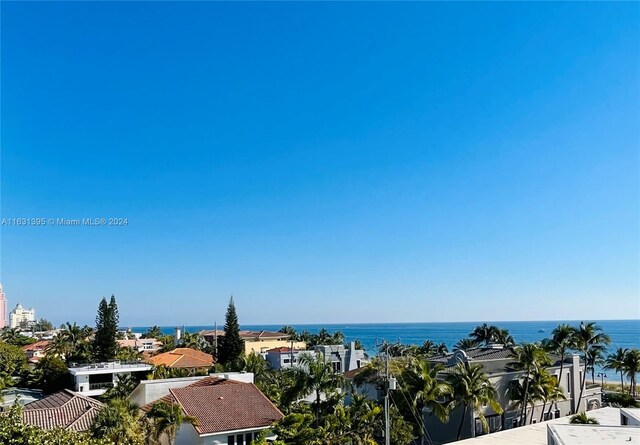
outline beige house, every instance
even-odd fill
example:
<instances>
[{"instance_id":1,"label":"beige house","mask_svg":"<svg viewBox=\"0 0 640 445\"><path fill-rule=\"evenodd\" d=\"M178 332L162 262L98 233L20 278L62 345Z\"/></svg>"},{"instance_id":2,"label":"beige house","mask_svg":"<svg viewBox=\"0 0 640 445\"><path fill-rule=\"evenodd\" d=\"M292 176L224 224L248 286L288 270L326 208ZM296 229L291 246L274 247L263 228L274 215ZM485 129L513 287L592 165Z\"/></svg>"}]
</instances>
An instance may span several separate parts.
<instances>
[{"instance_id":1,"label":"beige house","mask_svg":"<svg viewBox=\"0 0 640 445\"><path fill-rule=\"evenodd\" d=\"M257 331L248 331L244 330L240 332L240 337L245 341L245 354L249 356L252 352L257 354L264 353L271 349L283 347L292 347L295 349L306 349L306 342L293 341L289 340L289 335L281 332ZM225 334L223 330L203 330L198 333L207 340L210 344L215 345L216 341Z\"/></svg>"}]
</instances>

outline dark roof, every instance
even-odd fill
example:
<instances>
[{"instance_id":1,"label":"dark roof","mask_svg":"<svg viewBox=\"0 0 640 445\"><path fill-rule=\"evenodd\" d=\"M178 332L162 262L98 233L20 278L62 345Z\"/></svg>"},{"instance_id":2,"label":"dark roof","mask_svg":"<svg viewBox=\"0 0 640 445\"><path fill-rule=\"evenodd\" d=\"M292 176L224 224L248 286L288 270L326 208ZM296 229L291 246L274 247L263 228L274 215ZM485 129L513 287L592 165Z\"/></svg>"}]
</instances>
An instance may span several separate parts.
<instances>
[{"instance_id":1,"label":"dark roof","mask_svg":"<svg viewBox=\"0 0 640 445\"><path fill-rule=\"evenodd\" d=\"M68 390L64 390L28 404L23 407L22 417L24 422L47 430L57 428L61 428L74 431L87 431L91 426L95 418L103 404L95 400L72 392Z\"/></svg>"},{"instance_id":2,"label":"dark roof","mask_svg":"<svg viewBox=\"0 0 640 445\"><path fill-rule=\"evenodd\" d=\"M186 414L194 417L198 420L198 424L195 428L198 434L207 434L251 428L267 427L281 419L283 415L278 409L254 384L240 382L213 377L209 377L198 381L186 387L170 389L170 394L151 404L146 405L143 410L148 412L153 405L161 401L168 403L178 403Z\"/></svg>"},{"instance_id":3,"label":"dark roof","mask_svg":"<svg viewBox=\"0 0 640 445\"><path fill-rule=\"evenodd\" d=\"M511 365L513 361L511 348L495 348L479 347L463 351L469 362L481 364L488 374L512 371L513 369ZM452 368L456 363L452 359L459 351L454 351L443 355L430 358L429 361L442 364L447 368ZM553 355L549 355L552 362L552 366L560 366L560 358ZM571 363L570 358L566 358L565 363Z\"/></svg>"}]
</instances>

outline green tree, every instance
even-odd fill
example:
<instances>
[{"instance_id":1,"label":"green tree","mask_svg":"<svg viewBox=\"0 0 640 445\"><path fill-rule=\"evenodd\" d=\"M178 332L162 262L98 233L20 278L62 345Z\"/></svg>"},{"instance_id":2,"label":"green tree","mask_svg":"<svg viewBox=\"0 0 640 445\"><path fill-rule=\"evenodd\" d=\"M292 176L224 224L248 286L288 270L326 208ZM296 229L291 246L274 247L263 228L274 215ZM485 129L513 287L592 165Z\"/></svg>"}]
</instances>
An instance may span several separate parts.
<instances>
[{"instance_id":1,"label":"green tree","mask_svg":"<svg viewBox=\"0 0 640 445\"><path fill-rule=\"evenodd\" d=\"M466 338L459 340L454 346L454 351L457 350L461 350L465 351L471 349L477 348L480 344L475 339L471 338Z\"/></svg>"},{"instance_id":2,"label":"green tree","mask_svg":"<svg viewBox=\"0 0 640 445\"><path fill-rule=\"evenodd\" d=\"M71 384L67 366L63 360L58 357L51 355L47 355L40 360L36 365L33 374L33 386L42 390L46 393L53 393L63 389Z\"/></svg>"},{"instance_id":3,"label":"green tree","mask_svg":"<svg viewBox=\"0 0 640 445\"><path fill-rule=\"evenodd\" d=\"M19 329L6 327L1 330L0 336L0 340L12 345L20 347L34 343L36 339L32 337L28 337L21 334Z\"/></svg>"},{"instance_id":4,"label":"green tree","mask_svg":"<svg viewBox=\"0 0 640 445\"><path fill-rule=\"evenodd\" d=\"M624 367L625 358L629 351L627 348L618 348L616 351L608 356L605 361L605 369L614 370L615 372L620 374L621 384L621 391L624 392L624 376L625 372Z\"/></svg>"},{"instance_id":5,"label":"green tree","mask_svg":"<svg viewBox=\"0 0 640 445\"><path fill-rule=\"evenodd\" d=\"M563 374L564 365L567 356L567 352L575 346L576 329L568 324L559 324L551 333L551 338L545 342L545 349L550 353L558 355L560 358L560 364L559 375L556 384L559 390ZM549 406L549 413L553 407Z\"/></svg>"},{"instance_id":6,"label":"green tree","mask_svg":"<svg viewBox=\"0 0 640 445\"><path fill-rule=\"evenodd\" d=\"M475 327L473 331L468 336L473 339L478 344L482 344L487 345L491 343L495 340L498 330L499 329L495 326L484 323L483 324Z\"/></svg>"},{"instance_id":7,"label":"green tree","mask_svg":"<svg viewBox=\"0 0 640 445\"><path fill-rule=\"evenodd\" d=\"M112 387L108 389L102 397L106 400L118 399L126 399L131 393L135 389L139 382L140 381L131 374L118 374L117 380L117 384Z\"/></svg>"},{"instance_id":8,"label":"green tree","mask_svg":"<svg viewBox=\"0 0 640 445\"><path fill-rule=\"evenodd\" d=\"M94 359L97 361L106 361L114 358L118 349L117 339L119 316L115 296L112 296L109 302L104 298L100 302L96 319L96 326L95 337L93 342L94 352Z\"/></svg>"},{"instance_id":9,"label":"green tree","mask_svg":"<svg viewBox=\"0 0 640 445\"><path fill-rule=\"evenodd\" d=\"M20 347L0 341L0 373L4 373L10 375L16 375L24 370L27 364L25 354Z\"/></svg>"},{"instance_id":10,"label":"green tree","mask_svg":"<svg viewBox=\"0 0 640 445\"><path fill-rule=\"evenodd\" d=\"M636 374L640 373L640 350L634 348L629 351L626 355L623 364L623 368L630 381L629 393L635 396L637 392L636 383Z\"/></svg>"},{"instance_id":11,"label":"green tree","mask_svg":"<svg viewBox=\"0 0 640 445\"><path fill-rule=\"evenodd\" d=\"M218 357L215 357L219 363L224 364L236 362L243 356L245 347L244 341L240 336L240 328L233 298L231 296L225 318L224 335L221 339L218 350Z\"/></svg>"},{"instance_id":12,"label":"green tree","mask_svg":"<svg viewBox=\"0 0 640 445\"><path fill-rule=\"evenodd\" d=\"M34 325L34 331L38 332L49 331L53 330L54 328L52 323L44 318L40 318Z\"/></svg>"},{"instance_id":13,"label":"green tree","mask_svg":"<svg viewBox=\"0 0 640 445\"><path fill-rule=\"evenodd\" d=\"M144 432L139 417L139 407L126 399L112 399L102 408L96 417L90 431L94 437L100 439L105 439L119 445L143 445L145 441Z\"/></svg>"},{"instance_id":14,"label":"green tree","mask_svg":"<svg viewBox=\"0 0 640 445\"><path fill-rule=\"evenodd\" d=\"M85 433L82 433L60 429L46 430L30 425L23 423L22 418L22 407L18 404L13 404L5 415L0 415L0 444L29 445L114 445L113 442L101 439L95 439Z\"/></svg>"},{"instance_id":15,"label":"green tree","mask_svg":"<svg viewBox=\"0 0 640 445\"><path fill-rule=\"evenodd\" d=\"M141 338L153 338L157 339L161 336L163 335L160 327L154 325L154 326L150 328L143 334L142 334Z\"/></svg>"},{"instance_id":16,"label":"green tree","mask_svg":"<svg viewBox=\"0 0 640 445\"><path fill-rule=\"evenodd\" d=\"M539 345L535 343L524 343L513 348L511 357L515 360L509 364L516 370L524 371L523 376L524 381L523 390L522 411L520 424L525 424L527 417L527 406L529 402L529 386L533 371L550 364L550 360L545 350Z\"/></svg>"},{"instance_id":17,"label":"green tree","mask_svg":"<svg viewBox=\"0 0 640 445\"><path fill-rule=\"evenodd\" d=\"M457 441L461 438L462 430L466 417L467 410L474 412L477 407L486 405L490 407L498 414L502 414L503 410L498 401L498 395L497 391L488 378L481 365L465 363L460 362L454 367L453 372L446 378L453 389L453 402L454 406L463 406L461 422L458 428ZM478 409L477 413L485 431L489 428L488 423L482 411Z\"/></svg>"},{"instance_id":18,"label":"green tree","mask_svg":"<svg viewBox=\"0 0 640 445\"><path fill-rule=\"evenodd\" d=\"M299 362L301 366L296 368L291 368L288 370L294 377L294 385L288 389L285 397L286 403L294 403L297 399L312 394L316 395L313 403L313 407L315 415L316 426L318 426L321 412L321 397L323 394L329 399L331 394L342 388L344 381L342 375L334 371L330 363L325 362L321 356L313 356L310 354L305 354L300 357Z\"/></svg>"},{"instance_id":19,"label":"green tree","mask_svg":"<svg viewBox=\"0 0 640 445\"><path fill-rule=\"evenodd\" d=\"M152 420L154 427L154 439L159 440L162 436L166 436L170 445L174 444L176 435L183 423L188 423L194 426L198 424L194 417L186 415L178 404L169 404L164 402L160 402L155 404L147 415Z\"/></svg>"},{"instance_id":20,"label":"green tree","mask_svg":"<svg viewBox=\"0 0 640 445\"><path fill-rule=\"evenodd\" d=\"M576 332L574 340L574 347L583 353L582 359L585 361L585 371L582 376L580 384L580 391L576 406L580 409L584 389L587 375L589 355L589 351L600 350L606 350L606 345L610 344L611 340L609 336L603 333L601 328L593 322L586 323L582 322L579 328Z\"/></svg>"},{"instance_id":21,"label":"green tree","mask_svg":"<svg viewBox=\"0 0 640 445\"><path fill-rule=\"evenodd\" d=\"M594 418L588 417L586 413L585 412L581 412L581 413L573 415L570 420L571 425L572 424L599 424L598 420Z\"/></svg>"},{"instance_id":22,"label":"green tree","mask_svg":"<svg viewBox=\"0 0 640 445\"><path fill-rule=\"evenodd\" d=\"M444 366L440 364L431 365L426 359L412 359L409 365L401 375L400 381L405 385L400 389L406 393L406 400L410 401L411 405L409 408L412 412L410 417L422 419L423 415L423 411L426 407L428 412L436 416L441 422L446 423L449 419L449 403L441 401L449 397L453 394L453 389L447 382L440 379L437 375L444 370ZM424 425L422 421L416 427L422 442L427 432L423 430Z\"/></svg>"}]
</instances>

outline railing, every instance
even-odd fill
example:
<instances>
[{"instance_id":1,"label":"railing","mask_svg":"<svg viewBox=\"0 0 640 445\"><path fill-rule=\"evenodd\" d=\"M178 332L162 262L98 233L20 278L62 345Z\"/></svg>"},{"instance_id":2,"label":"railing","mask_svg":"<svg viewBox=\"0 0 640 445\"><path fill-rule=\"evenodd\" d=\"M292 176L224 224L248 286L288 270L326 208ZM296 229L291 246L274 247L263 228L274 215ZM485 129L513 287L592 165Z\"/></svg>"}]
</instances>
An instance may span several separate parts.
<instances>
[{"instance_id":1,"label":"railing","mask_svg":"<svg viewBox=\"0 0 640 445\"><path fill-rule=\"evenodd\" d=\"M71 363L70 369L75 369L96 370L103 369L117 369L130 368L148 365L148 364L141 361L115 361L111 362L89 363Z\"/></svg>"},{"instance_id":2,"label":"railing","mask_svg":"<svg viewBox=\"0 0 640 445\"><path fill-rule=\"evenodd\" d=\"M112 382L103 382L101 383L90 383L89 386L89 390L93 390L106 389L112 388L114 386Z\"/></svg>"}]
</instances>

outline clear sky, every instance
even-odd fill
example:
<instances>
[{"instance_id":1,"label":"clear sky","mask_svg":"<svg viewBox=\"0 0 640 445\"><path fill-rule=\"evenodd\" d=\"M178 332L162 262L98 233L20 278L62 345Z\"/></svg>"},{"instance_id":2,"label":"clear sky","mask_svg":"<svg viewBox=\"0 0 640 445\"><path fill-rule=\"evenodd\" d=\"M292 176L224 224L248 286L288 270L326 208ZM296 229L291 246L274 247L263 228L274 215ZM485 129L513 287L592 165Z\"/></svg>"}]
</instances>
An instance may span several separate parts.
<instances>
[{"instance_id":1,"label":"clear sky","mask_svg":"<svg viewBox=\"0 0 640 445\"><path fill-rule=\"evenodd\" d=\"M54 322L93 323L99 298L116 294L124 325L221 323L229 294L235 296L241 323L368 322L639 318L640 314L640 6L637 2L617 3L339 3L1 2L2 218L129 218L127 227L2 227L1 280L11 307L19 302Z\"/></svg>"}]
</instances>

